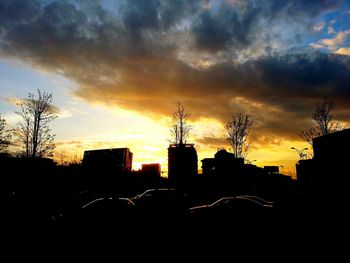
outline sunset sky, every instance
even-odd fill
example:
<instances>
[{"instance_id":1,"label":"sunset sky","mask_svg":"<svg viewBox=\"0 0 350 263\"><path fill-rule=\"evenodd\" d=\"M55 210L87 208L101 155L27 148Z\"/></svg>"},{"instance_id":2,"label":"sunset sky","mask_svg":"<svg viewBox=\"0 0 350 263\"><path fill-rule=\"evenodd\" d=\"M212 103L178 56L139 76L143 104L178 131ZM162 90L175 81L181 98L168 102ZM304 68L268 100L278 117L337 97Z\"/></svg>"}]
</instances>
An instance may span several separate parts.
<instances>
[{"instance_id":1,"label":"sunset sky","mask_svg":"<svg viewBox=\"0 0 350 263\"><path fill-rule=\"evenodd\" d=\"M230 148L225 139L224 125L236 111L252 115L254 122L250 136L251 148L248 158L258 165L283 165L283 172L294 175L294 165L299 156L290 147L304 148L309 146L298 137L300 131L313 125L310 119L314 101L327 96L335 101L335 118L350 127L350 1L322 0L149 0L100 1L0 0L0 110L10 127L14 127L19 120L15 113L16 101L39 89L53 94L53 104L59 108L59 117L50 125L56 135L56 160L81 158L84 150L117 147L129 147L134 154L134 169L138 169L142 163L160 162L165 170L167 163L167 152L170 136L171 115L176 109L176 103L180 101L191 115L190 120L193 127L189 141L195 144L200 160L214 155L218 148Z\"/></svg>"}]
</instances>

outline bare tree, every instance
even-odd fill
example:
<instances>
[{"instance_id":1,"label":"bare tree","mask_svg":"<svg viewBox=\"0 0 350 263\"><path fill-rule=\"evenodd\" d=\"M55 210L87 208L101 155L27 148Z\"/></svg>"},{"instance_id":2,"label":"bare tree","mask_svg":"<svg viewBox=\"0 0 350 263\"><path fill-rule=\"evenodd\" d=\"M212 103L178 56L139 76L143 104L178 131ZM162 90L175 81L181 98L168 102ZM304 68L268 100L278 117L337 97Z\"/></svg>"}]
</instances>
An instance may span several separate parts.
<instances>
[{"instance_id":1,"label":"bare tree","mask_svg":"<svg viewBox=\"0 0 350 263\"><path fill-rule=\"evenodd\" d=\"M328 98L324 98L324 99L320 101L316 101L314 107L315 105L314 111L311 116L312 120L316 126L308 130L304 130L298 135L306 141L312 146L312 142L313 138L320 136L325 135L344 129L344 126L338 121L334 120L334 116L333 116L332 112L334 108L334 103L330 100Z\"/></svg>"},{"instance_id":2,"label":"bare tree","mask_svg":"<svg viewBox=\"0 0 350 263\"><path fill-rule=\"evenodd\" d=\"M239 113L235 113L232 118L232 120L225 125L225 127L227 134L227 138L232 148L234 153L237 158L245 158L248 153L250 144L246 141L251 127L253 123L253 118L249 115Z\"/></svg>"},{"instance_id":3,"label":"bare tree","mask_svg":"<svg viewBox=\"0 0 350 263\"><path fill-rule=\"evenodd\" d=\"M17 128L15 129L14 130L14 135L20 140L24 147L24 150L23 155L27 157L31 156L32 151L31 136L31 131L32 119L31 114L28 107L28 103L25 102L27 101L21 101L23 102L16 104L20 107L20 111L14 112L19 115L22 119L22 121L17 124Z\"/></svg>"},{"instance_id":4,"label":"bare tree","mask_svg":"<svg viewBox=\"0 0 350 263\"><path fill-rule=\"evenodd\" d=\"M312 146L313 146L313 138L317 137L322 135L319 129L318 129L314 127L308 130L304 130L298 135L307 142Z\"/></svg>"},{"instance_id":5,"label":"bare tree","mask_svg":"<svg viewBox=\"0 0 350 263\"><path fill-rule=\"evenodd\" d=\"M316 125L316 126L322 135L326 135L333 132L343 129L342 125L337 121L334 120L334 116L332 115L332 111L334 108L334 103L330 100L328 98L324 98L323 101L319 101L315 102L315 107L314 111L312 115L312 119Z\"/></svg>"},{"instance_id":6,"label":"bare tree","mask_svg":"<svg viewBox=\"0 0 350 263\"><path fill-rule=\"evenodd\" d=\"M13 133L20 139L23 144L24 150L24 156L36 158L37 157L51 157L53 153L53 149L55 148L54 141L55 135L51 134L51 130L49 127L49 123L57 117L52 106L52 94L51 94L37 90L38 98L35 98L33 93L29 93L28 99L24 100L18 104L20 110L16 112L22 119Z\"/></svg>"},{"instance_id":7,"label":"bare tree","mask_svg":"<svg viewBox=\"0 0 350 263\"><path fill-rule=\"evenodd\" d=\"M7 129L6 128L7 124L5 119L4 118L2 114L0 114L0 153L4 153L7 152L7 149L10 144L11 140L11 135Z\"/></svg>"},{"instance_id":8,"label":"bare tree","mask_svg":"<svg viewBox=\"0 0 350 263\"><path fill-rule=\"evenodd\" d=\"M188 119L190 116L190 114L186 112L184 107L181 103L177 103L177 111L173 113L173 124L171 128L172 142L172 143L180 145L185 144L186 144L187 140L189 136L189 133L191 129L191 125L187 124Z\"/></svg>"}]
</instances>

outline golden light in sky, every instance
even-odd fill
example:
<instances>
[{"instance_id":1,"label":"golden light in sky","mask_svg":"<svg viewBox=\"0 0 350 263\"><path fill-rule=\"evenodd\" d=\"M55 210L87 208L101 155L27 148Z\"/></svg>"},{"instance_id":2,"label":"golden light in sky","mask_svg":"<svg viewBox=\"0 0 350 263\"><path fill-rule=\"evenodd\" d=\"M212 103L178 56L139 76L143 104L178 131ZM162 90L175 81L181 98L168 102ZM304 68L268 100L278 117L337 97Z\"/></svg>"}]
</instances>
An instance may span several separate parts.
<instances>
[{"instance_id":1,"label":"golden light in sky","mask_svg":"<svg viewBox=\"0 0 350 263\"><path fill-rule=\"evenodd\" d=\"M176 109L176 103L180 101L191 115L190 121L193 128L189 142L194 143L199 156L199 169L201 158L213 157L218 148L230 149L225 137L224 126L235 112L250 114L255 119L250 136L251 150L247 158L259 166L270 165L279 165L284 173L295 176L294 165L299 156L290 147L304 148L309 146L298 135L301 130L310 128L313 124L310 118L315 100L330 96L335 102L335 117L346 126L349 126L350 73L349 38L350 34L349 3L341 1L314 1L307 4L303 1L236 1L218 0L170 1L27 1L9 1L0 8L0 75L1 109L11 127L15 127L19 119L14 113L16 100L26 98L27 94L38 89L53 93L53 103L60 110L59 117L51 126L56 136L55 158L58 162L74 159L81 159L84 150L117 147L128 147L134 154L134 169L139 169L142 163L159 162L167 171L167 149L170 135L171 115Z\"/></svg>"}]
</instances>

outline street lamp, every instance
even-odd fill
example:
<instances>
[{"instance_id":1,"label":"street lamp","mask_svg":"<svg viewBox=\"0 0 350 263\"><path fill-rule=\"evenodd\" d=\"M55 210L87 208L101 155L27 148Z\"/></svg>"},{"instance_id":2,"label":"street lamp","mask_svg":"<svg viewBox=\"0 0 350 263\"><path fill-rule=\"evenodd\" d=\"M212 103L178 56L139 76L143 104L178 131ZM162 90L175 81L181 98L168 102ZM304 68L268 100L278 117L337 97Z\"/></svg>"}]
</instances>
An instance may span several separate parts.
<instances>
[{"instance_id":1,"label":"street lamp","mask_svg":"<svg viewBox=\"0 0 350 263\"><path fill-rule=\"evenodd\" d=\"M300 150L294 147L292 147L290 148L294 150L299 154L300 158L301 159L302 159L307 156L305 153L302 153L306 150L308 150L308 148L305 148Z\"/></svg>"}]
</instances>

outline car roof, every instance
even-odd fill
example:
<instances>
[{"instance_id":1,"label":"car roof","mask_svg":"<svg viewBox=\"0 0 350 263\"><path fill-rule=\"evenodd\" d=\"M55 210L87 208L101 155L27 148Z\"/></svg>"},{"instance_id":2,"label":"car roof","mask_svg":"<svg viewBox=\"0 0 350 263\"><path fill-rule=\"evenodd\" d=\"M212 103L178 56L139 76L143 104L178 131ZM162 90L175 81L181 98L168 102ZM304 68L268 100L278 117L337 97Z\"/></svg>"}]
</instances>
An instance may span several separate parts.
<instances>
[{"instance_id":1,"label":"car roof","mask_svg":"<svg viewBox=\"0 0 350 263\"><path fill-rule=\"evenodd\" d=\"M209 206L214 206L224 201L225 200L231 200L236 199L236 196L230 196L228 197L223 197L219 199L208 205Z\"/></svg>"},{"instance_id":2,"label":"car roof","mask_svg":"<svg viewBox=\"0 0 350 263\"><path fill-rule=\"evenodd\" d=\"M119 201L126 202L124 201L131 202L133 205L133 203L130 199L126 198L121 198L105 197L100 197L102 198L97 198L89 202L82 206L83 209L87 208L96 203L104 201Z\"/></svg>"},{"instance_id":3,"label":"car roof","mask_svg":"<svg viewBox=\"0 0 350 263\"><path fill-rule=\"evenodd\" d=\"M155 188L153 189L148 189L145 191L139 194L138 194L134 197L132 198L138 198L150 192L163 192L176 191L176 189L172 188Z\"/></svg>"},{"instance_id":4,"label":"car roof","mask_svg":"<svg viewBox=\"0 0 350 263\"><path fill-rule=\"evenodd\" d=\"M266 207L273 207L273 203L272 201L268 201L264 199L257 196L249 195L240 195L236 196L228 196L222 197L213 202L209 204L200 205L200 206L191 207L190 210L194 210L200 208L207 208L214 207L219 204L225 201L236 200L248 200L259 205Z\"/></svg>"},{"instance_id":5,"label":"car roof","mask_svg":"<svg viewBox=\"0 0 350 263\"><path fill-rule=\"evenodd\" d=\"M88 207L97 202L103 201L105 198L103 197L104 198L100 198L94 199L94 200L89 202L81 207L83 208L83 209Z\"/></svg>"},{"instance_id":6,"label":"car roof","mask_svg":"<svg viewBox=\"0 0 350 263\"><path fill-rule=\"evenodd\" d=\"M272 207L272 203L267 203L265 199L265 202L262 201L254 198L250 198L249 196L244 196L244 195L242 196L235 196L223 197L221 198L209 205L207 206L211 207L215 206L221 203L226 200L230 201L231 200L248 200L254 203L258 204L262 206L268 207Z\"/></svg>"},{"instance_id":7,"label":"car roof","mask_svg":"<svg viewBox=\"0 0 350 263\"><path fill-rule=\"evenodd\" d=\"M254 195L240 195L237 197L242 197L256 200L269 204L274 204L274 202L272 201L267 200L261 197Z\"/></svg>"}]
</instances>

